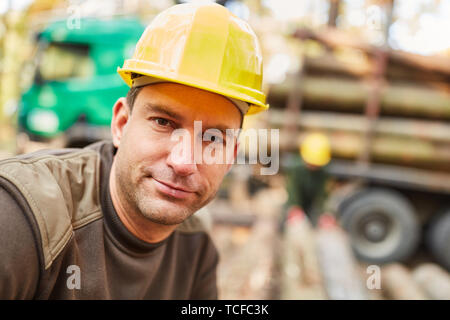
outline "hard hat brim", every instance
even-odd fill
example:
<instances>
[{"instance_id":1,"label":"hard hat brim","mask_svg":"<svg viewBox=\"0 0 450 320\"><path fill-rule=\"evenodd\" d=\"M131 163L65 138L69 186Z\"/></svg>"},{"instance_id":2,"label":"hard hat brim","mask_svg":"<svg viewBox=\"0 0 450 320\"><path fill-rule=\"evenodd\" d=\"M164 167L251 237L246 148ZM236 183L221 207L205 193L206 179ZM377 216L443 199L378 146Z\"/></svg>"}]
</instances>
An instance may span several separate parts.
<instances>
[{"instance_id":1,"label":"hard hat brim","mask_svg":"<svg viewBox=\"0 0 450 320\"><path fill-rule=\"evenodd\" d=\"M160 73L156 70L127 67L130 63L132 59L128 60L126 60L123 68L118 67L117 71L126 84L131 87L132 83L131 74L134 73L152 77L197 88L225 96L244 101L250 104L250 107L245 115L249 115L258 113L268 109L270 105L260 102L265 100L265 97L263 93L249 88L244 88L251 94L247 94L222 87L219 87L217 84L208 82L201 79L193 78L177 74L174 74L173 77L165 71ZM144 63L141 61L132 61L140 64Z\"/></svg>"}]
</instances>

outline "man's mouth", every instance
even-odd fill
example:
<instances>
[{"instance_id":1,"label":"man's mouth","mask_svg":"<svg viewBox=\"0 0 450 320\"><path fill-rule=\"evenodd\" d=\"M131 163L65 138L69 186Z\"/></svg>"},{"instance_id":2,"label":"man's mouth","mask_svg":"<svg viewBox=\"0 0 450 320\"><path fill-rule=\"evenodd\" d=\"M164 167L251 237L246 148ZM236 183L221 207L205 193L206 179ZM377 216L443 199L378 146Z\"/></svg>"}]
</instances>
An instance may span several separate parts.
<instances>
[{"instance_id":1,"label":"man's mouth","mask_svg":"<svg viewBox=\"0 0 450 320\"><path fill-rule=\"evenodd\" d=\"M184 199L195 193L195 192L181 186L175 185L171 183L159 180L156 179L152 177L155 183L155 185L158 191L166 195L179 199Z\"/></svg>"}]
</instances>

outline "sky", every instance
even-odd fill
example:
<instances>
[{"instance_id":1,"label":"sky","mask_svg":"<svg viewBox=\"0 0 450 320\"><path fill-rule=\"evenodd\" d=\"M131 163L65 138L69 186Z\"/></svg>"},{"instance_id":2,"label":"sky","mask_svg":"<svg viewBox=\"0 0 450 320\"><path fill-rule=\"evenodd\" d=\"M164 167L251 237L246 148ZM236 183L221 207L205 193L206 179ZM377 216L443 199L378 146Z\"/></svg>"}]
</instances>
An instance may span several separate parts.
<instances>
[{"instance_id":1,"label":"sky","mask_svg":"<svg viewBox=\"0 0 450 320\"><path fill-rule=\"evenodd\" d=\"M450 48L450 0L440 0L436 11L433 14L422 11L427 5L432 7L436 0L395 0L394 18L395 22L391 25L389 45L393 48L420 54L427 55L446 50ZM279 20L293 19L304 19L308 14L313 16L309 18L313 25L322 25L326 23L328 11L328 0L262 0L262 2L272 13L273 17ZM382 10L378 7L373 5L365 7L365 0L342 0L346 8L346 16L337 21L344 27L378 28L384 22L386 18ZM416 14L420 14L418 28L413 31L407 21L413 18Z\"/></svg>"},{"instance_id":2,"label":"sky","mask_svg":"<svg viewBox=\"0 0 450 320\"><path fill-rule=\"evenodd\" d=\"M404 20L413 17L415 13L420 11L422 5L428 5L435 0L398 0L397 7L397 15L403 18L393 23L391 27L390 32L390 37L397 42L397 46L402 50L409 51L421 54L430 54L448 49L450 48L450 0L441 0L439 4L437 12L433 14L424 12L419 19L419 27L416 33L411 32ZM394 44L391 45L395 48Z\"/></svg>"},{"instance_id":3,"label":"sky","mask_svg":"<svg viewBox=\"0 0 450 320\"><path fill-rule=\"evenodd\" d=\"M15 10L21 10L27 6L33 1L31 0L0 0L0 14L4 14L6 10L7 10L9 5L12 5L12 9Z\"/></svg>"}]
</instances>

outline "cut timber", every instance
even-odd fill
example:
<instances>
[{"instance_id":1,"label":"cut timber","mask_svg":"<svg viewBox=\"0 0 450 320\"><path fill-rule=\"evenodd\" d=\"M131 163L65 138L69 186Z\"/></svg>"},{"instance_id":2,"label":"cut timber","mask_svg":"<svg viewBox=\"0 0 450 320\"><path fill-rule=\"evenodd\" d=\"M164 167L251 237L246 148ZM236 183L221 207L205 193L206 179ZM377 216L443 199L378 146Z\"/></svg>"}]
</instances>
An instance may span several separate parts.
<instances>
[{"instance_id":1,"label":"cut timber","mask_svg":"<svg viewBox=\"0 0 450 320\"><path fill-rule=\"evenodd\" d=\"M319 220L319 229L316 234L316 242L319 264L323 275L323 279L329 299L334 300L360 300L368 298L367 293L363 286L361 276L358 270L355 258L347 235L336 223L333 217L322 215Z\"/></svg>"},{"instance_id":2,"label":"cut timber","mask_svg":"<svg viewBox=\"0 0 450 320\"><path fill-rule=\"evenodd\" d=\"M222 291L219 299L237 299L241 300L252 299L271 299L271 283L273 268L273 238L275 237L273 225L268 219L258 219L254 226L248 232L247 236L242 235L243 229L231 236L236 239L237 246L223 261L219 266L218 273L218 283Z\"/></svg>"},{"instance_id":3,"label":"cut timber","mask_svg":"<svg viewBox=\"0 0 450 320\"><path fill-rule=\"evenodd\" d=\"M413 137L400 137L385 135L378 135L374 137L371 149L371 157L375 162L393 164L400 164L412 167L427 168L442 171L450 171L450 144L446 143L436 143L422 139L418 139ZM363 135L346 131L341 132L337 131L330 131L327 135L330 140L333 157L337 158L352 159L356 159L363 145ZM294 151L298 150L298 144L293 143L289 145L285 144L284 133L283 130L280 134L280 149ZM303 137L310 131L305 131L298 136L298 141L302 141Z\"/></svg>"},{"instance_id":4,"label":"cut timber","mask_svg":"<svg viewBox=\"0 0 450 320\"><path fill-rule=\"evenodd\" d=\"M315 245L315 236L311 225L305 214L298 208L291 210L286 224L281 251L282 249L281 286L281 293L280 298L284 300L297 299L295 300L318 299L326 299L327 297L323 284L322 277L319 267Z\"/></svg>"},{"instance_id":5,"label":"cut timber","mask_svg":"<svg viewBox=\"0 0 450 320\"><path fill-rule=\"evenodd\" d=\"M327 52L319 56L307 56L305 59L305 68L310 75L325 75L329 77L347 76L354 77L367 77L374 73L374 66L369 61L371 60L347 61L338 58L335 54ZM446 82L446 78L440 74L433 72L424 72L420 69L415 69L403 64L389 64L386 73L386 79L393 81L398 81L422 83L441 85L444 88L449 89L449 86Z\"/></svg>"},{"instance_id":6,"label":"cut timber","mask_svg":"<svg viewBox=\"0 0 450 320\"><path fill-rule=\"evenodd\" d=\"M413 274L414 279L431 299L440 300L450 300L450 277L449 273L437 265L431 263L427 263L421 265L414 269Z\"/></svg>"},{"instance_id":7,"label":"cut timber","mask_svg":"<svg viewBox=\"0 0 450 320\"><path fill-rule=\"evenodd\" d=\"M310 71L328 73L344 74L348 74L354 76L367 76L373 73L373 68L369 63L365 64L349 63L340 61L331 53L326 53L318 57L305 57L305 66L306 70Z\"/></svg>"},{"instance_id":8,"label":"cut timber","mask_svg":"<svg viewBox=\"0 0 450 320\"><path fill-rule=\"evenodd\" d=\"M450 143L450 122L438 121L413 120L401 118L386 117L378 119L375 131L376 134L394 135L419 139L431 140ZM363 115L357 115L345 114L334 112L324 112L304 111L298 119L297 124L300 128L310 130L322 130L329 131L331 130L364 133L367 129L367 121ZM269 111L270 115L269 120L272 127L281 127L285 117L285 112L274 109Z\"/></svg>"},{"instance_id":9,"label":"cut timber","mask_svg":"<svg viewBox=\"0 0 450 320\"><path fill-rule=\"evenodd\" d=\"M381 287L385 296L390 299L397 300L426 300L427 298L422 290L414 280L411 274L408 269L403 266L399 264L390 264L382 267L381 272L381 276L382 280Z\"/></svg>"},{"instance_id":10,"label":"cut timber","mask_svg":"<svg viewBox=\"0 0 450 320\"><path fill-rule=\"evenodd\" d=\"M381 94L381 111L388 114L419 116L450 118L450 94L442 90L431 89L421 86L416 86L405 84L392 84L383 88ZM309 76L305 76L300 89L304 98L305 108L312 106L319 106L331 110L361 110L367 100L370 88L369 83L359 81L327 77ZM284 83L272 86L269 93L270 97L269 101L276 101L285 100L289 92L294 89L291 79L284 82Z\"/></svg>"},{"instance_id":11,"label":"cut timber","mask_svg":"<svg viewBox=\"0 0 450 320\"><path fill-rule=\"evenodd\" d=\"M369 166L359 165L353 161L343 160L333 160L326 169L331 175L348 179L368 179L375 182L398 187L405 187L411 189L425 191L432 191L446 194L450 194L450 174L445 172L432 171L413 168L409 168L395 165L377 164L372 163Z\"/></svg>"},{"instance_id":12,"label":"cut timber","mask_svg":"<svg viewBox=\"0 0 450 320\"><path fill-rule=\"evenodd\" d=\"M298 29L294 34L295 37L302 39L312 39L324 44L329 48L349 47L363 51L369 54L374 54L375 51L380 50L379 48L368 44L364 39L356 37L348 33L341 31L336 28L329 28L321 31L314 31L307 29ZM450 59L442 56L424 56L416 54L395 50L388 50L389 59L398 63L402 63L406 64L412 68L420 69L424 71L440 73L444 75L450 75Z\"/></svg>"}]
</instances>

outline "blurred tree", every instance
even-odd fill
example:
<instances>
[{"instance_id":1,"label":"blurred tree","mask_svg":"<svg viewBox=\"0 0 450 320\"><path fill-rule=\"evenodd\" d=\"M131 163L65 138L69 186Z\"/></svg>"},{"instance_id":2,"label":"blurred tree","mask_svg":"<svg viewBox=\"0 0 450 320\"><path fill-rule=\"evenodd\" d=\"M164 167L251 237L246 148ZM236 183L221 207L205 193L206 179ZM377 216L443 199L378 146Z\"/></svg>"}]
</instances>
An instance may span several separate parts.
<instances>
[{"instance_id":1,"label":"blurred tree","mask_svg":"<svg viewBox=\"0 0 450 320\"><path fill-rule=\"evenodd\" d=\"M16 125L15 113L20 93L20 79L25 61L28 57L30 42L29 36L30 22L33 16L38 13L50 10L66 2L63 0L36 0L22 8L18 7L14 4L12 0L8 0L5 12L0 18L0 22L4 27L4 31L3 35L0 39L0 64L2 67L0 70L0 150L5 150L9 153L15 153L15 147Z\"/></svg>"},{"instance_id":2,"label":"blurred tree","mask_svg":"<svg viewBox=\"0 0 450 320\"><path fill-rule=\"evenodd\" d=\"M7 110L5 110L8 104L8 94L10 73L11 69L9 63L11 38L10 31L11 25L13 24L10 12L13 2L12 0L8 0L7 3L5 12L1 17L1 24L3 25L4 31L3 35L0 39L0 66L1 64L0 73L0 150L7 150L7 152L11 152L11 140L13 136Z\"/></svg>"},{"instance_id":3,"label":"blurred tree","mask_svg":"<svg viewBox=\"0 0 450 320\"><path fill-rule=\"evenodd\" d=\"M328 19L328 26L332 27L336 27L336 20L339 13L340 3L342 1L338 0L330 0L329 10Z\"/></svg>"}]
</instances>

